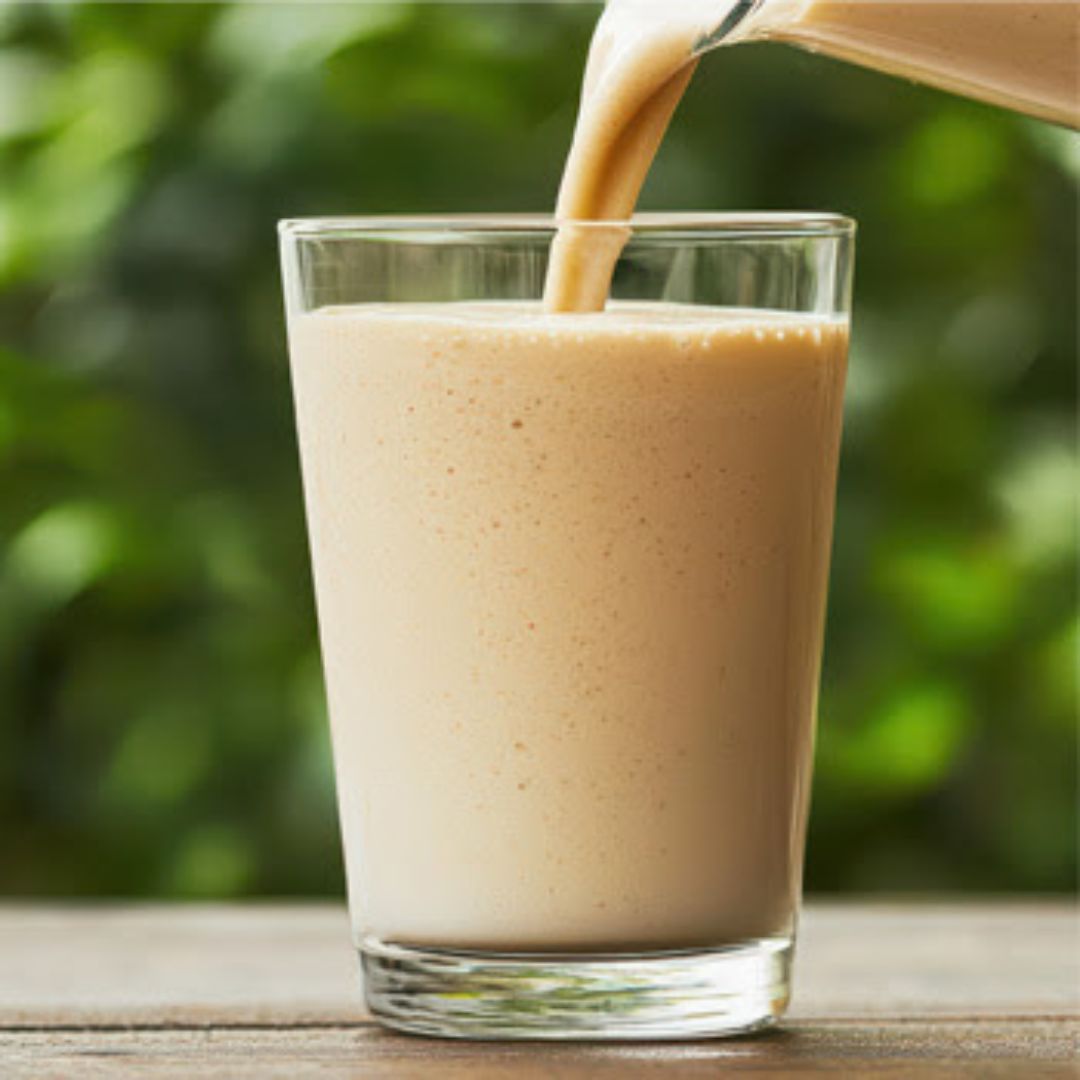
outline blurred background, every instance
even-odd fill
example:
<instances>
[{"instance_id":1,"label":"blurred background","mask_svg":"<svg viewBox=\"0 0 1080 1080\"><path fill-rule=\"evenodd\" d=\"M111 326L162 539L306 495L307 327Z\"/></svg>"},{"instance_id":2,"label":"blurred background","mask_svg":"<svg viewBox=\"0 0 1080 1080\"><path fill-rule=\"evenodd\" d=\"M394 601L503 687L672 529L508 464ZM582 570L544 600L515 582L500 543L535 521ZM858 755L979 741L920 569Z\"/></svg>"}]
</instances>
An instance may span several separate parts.
<instances>
[{"instance_id":1,"label":"blurred background","mask_svg":"<svg viewBox=\"0 0 1080 1080\"><path fill-rule=\"evenodd\" d=\"M571 131L584 53L598 9L590 4L100 4L0 2L0 894L178 896L340 893L342 878L279 297L274 221L302 214L550 209ZM1077 453L1076 436L1077 141L1062 130L779 47L752 45L706 59L680 111L642 201L648 209L835 209L860 220L856 315L808 866L808 889L833 891L1071 890L1076 872Z\"/></svg>"}]
</instances>

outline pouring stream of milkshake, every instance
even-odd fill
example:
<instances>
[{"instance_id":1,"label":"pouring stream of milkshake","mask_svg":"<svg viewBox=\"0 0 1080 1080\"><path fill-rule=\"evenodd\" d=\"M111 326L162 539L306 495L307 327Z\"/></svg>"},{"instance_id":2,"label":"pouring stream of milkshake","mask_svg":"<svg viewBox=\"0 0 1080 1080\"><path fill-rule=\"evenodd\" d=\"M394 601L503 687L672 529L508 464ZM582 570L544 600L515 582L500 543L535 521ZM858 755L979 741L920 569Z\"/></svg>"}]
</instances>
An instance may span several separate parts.
<instances>
[{"instance_id":1,"label":"pouring stream of milkshake","mask_svg":"<svg viewBox=\"0 0 1080 1080\"><path fill-rule=\"evenodd\" d=\"M696 67L692 49L701 36L701 7L684 3L671 20L659 20L641 0L616 0L606 8L593 37L586 68L579 115L556 206L560 229L553 246L544 299L546 312L599 311L605 306L613 268L626 237L617 230L591 228L574 222L618 222L630 218L645 179L670 120Z\"/></svg>"}]
</instances>

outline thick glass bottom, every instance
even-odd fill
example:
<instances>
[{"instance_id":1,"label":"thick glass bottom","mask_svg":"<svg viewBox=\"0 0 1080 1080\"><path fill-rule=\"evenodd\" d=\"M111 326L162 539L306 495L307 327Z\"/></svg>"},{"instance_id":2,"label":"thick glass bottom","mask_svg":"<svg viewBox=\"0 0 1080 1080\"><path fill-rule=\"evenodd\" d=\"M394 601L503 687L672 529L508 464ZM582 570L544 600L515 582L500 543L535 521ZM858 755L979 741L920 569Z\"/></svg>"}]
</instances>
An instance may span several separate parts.
<instances>
[{"instance_id":1,"label":"thick glass bottom","mask_svg":"<svg viewBox=\"0 0 1080 1080\"><path fill-rule=\"evenodd\" d=\"M365 938L359 948L369 1009L378 1021L397 1030L434 1036L479 1039L604 1040L669 1040L728 1036L769 1027L782 1015L788 1003L792 952L791 938L761 939L719 949L628 954L510 954L406 947Z\"/></svg>"}]
</instances>

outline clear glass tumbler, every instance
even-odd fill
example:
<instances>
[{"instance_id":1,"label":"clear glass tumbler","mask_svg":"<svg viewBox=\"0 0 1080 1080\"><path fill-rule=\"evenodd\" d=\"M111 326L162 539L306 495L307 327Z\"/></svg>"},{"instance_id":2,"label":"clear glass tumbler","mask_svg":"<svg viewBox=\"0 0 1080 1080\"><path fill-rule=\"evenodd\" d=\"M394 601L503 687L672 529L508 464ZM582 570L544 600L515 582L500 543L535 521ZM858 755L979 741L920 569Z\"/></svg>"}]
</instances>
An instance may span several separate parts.
<instances>
[{"instance_id":1,"label":"clear glass tumbler","mask_svg":"<svg viewBox=\"0 0 1080 1080\"><path fill-rule=\"evenodd\" d=\"M623 244L604 313L544 315L539 304L555 225L544 217L295 220L281 226L292 372L353 927L370 1012L387 1025L412 1032L476 1038L649 1039L726 1035L772 1024L786 1008L800 889L847 348L854 223L835 215L642 215L629 224L575 225L600 243Z\"/></svg>"}]
</instances>

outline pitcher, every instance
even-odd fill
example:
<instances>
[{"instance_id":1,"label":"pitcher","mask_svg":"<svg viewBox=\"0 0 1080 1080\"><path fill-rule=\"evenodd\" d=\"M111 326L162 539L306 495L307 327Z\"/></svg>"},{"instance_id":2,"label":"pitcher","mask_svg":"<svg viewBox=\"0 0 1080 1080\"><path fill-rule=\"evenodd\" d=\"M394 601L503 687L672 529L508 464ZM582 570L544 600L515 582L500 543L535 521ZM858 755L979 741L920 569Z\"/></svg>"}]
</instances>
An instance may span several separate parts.
<instances>
[{"instance_id":1,"label":"pitcher","mask_svg":"<svg viewBox=\"0 0 1080 1080\"><path fill-rule=\"evenodd\" d=\"M717 46L759 41L779 41L944 89L1074 128L1080 127L1080 5L1074 0L736 0L697 41L694 50L697 54ZM704 18L707 5L698 4ZM716 4L708 17L715 20Z\"/></svg>"}]
</instances>

